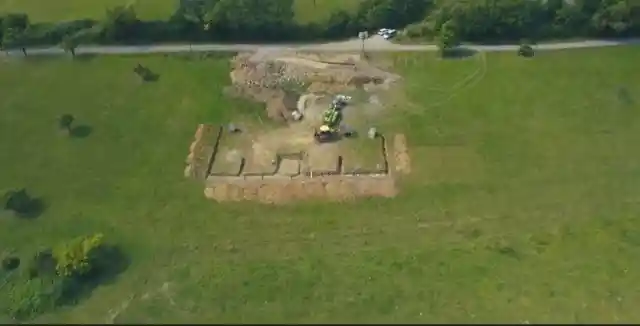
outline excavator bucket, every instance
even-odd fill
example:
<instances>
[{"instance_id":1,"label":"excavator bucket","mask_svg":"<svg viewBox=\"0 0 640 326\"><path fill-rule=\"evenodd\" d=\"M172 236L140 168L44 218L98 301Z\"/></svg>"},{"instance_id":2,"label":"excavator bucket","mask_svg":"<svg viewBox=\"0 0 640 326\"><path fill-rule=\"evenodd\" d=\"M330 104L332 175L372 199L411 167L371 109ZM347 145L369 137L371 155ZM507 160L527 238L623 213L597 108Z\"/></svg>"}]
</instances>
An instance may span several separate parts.
<instances>
[{"instance_id":1,"label":"excavator bucket","mask_svg":"<svg viewBox=\"0 0 640 326\"><path fill-rule=\"evenodd\" d=\"M315 140L319 143L323 143L330 142L336 140L338 135L337 130L333 128L326 124L323 124L319 129L315 131L314 136Z\"/></svg>"}]
</instances>

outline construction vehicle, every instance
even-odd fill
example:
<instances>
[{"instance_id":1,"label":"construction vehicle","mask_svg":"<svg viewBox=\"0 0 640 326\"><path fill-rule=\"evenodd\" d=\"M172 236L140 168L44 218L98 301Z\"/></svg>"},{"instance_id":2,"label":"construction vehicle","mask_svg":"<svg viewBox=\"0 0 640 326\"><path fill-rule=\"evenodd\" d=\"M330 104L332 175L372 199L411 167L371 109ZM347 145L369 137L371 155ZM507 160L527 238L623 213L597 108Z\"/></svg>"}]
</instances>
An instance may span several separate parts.
<instances>
[{"instance_id":1,"label":"construction vehicle","mask_svg":"<svg viewBox=\"0 0 640 326\"><path fill-rule=\"evenodd\" d=\"M337 140L339 137L338 129L330 127L329 125L323 124L319 129L314 132L314 136L315 140L319 143L323 143L330 142Z\"/></svg>"},{"instance_id":2,"label":"construction vehicle","mask_svg":"<svg viewBox=\"0 0 640 326\"><path fill-rule=\"evenodd\" d=\"M341 112L332 106L332 107L324 112L323 117L323 124L314 132L314 136L317 142L322 143L337 140L338 132L338 127L341 121L342 116Z\"/></svg>"},{"instance_id":3,"label":"construction vehicle","mask_svg":"<svg viewBox=\"0 0 640 326\"><path fill-rule=\"evenodd\" d=\"M322 143L336 140L340 137L339 132L339 126L342 121L342 114L341 110L345 107L350 99L350 97L342 95L338 95L332 102L331 106L323 114L323 125L313 133L317 142Z\"/></svg>"},{"instance_id":4,"label":"construction vehicle","mask_svg":"<svg viewBox=\"0 0 640 326\"><path fill-rule=\"evenodd\" d=\"M342 110L349 102L351 99L351 97L349 96L341 95L337 95L334 99L332 103L332 108L334 108L338 110Z\"/></svg>"},{"instance_id":5,"label":"construction vehicle","mask_svg":"<svg viewBox=\"0 0 640 326\"><path fill-rule=\"evenodd\" d=\"M342 118L342 113L338 110L334 108L330 108L323 113L323 124L327 125L331 127L336 127L341 122Z\"/></svg>"}]
</instances>

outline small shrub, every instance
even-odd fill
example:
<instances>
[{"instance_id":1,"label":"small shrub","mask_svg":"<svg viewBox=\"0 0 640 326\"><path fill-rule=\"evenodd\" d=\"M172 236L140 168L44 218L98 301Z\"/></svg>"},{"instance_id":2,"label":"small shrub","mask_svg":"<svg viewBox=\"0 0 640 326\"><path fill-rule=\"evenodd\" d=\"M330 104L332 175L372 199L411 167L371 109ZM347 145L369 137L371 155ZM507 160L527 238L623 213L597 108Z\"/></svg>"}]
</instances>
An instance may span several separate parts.
<instances>
[{"instance_id":1,"label":"small shrub","mask_svg":"<svg viewBox=\"0 0 640 326\"><path fill-rule=\"evenodd\" d=\"M70 131L73 123L75 119L73 115L69 114L64 114L60 116L58 120L58 124L59 128L66 131Z\"/></svg>"},{"instance_id":2,"label":"small shrub","mask_svg":"<svg viewBox=\"0 0 640 326\"><path fill-rule=\"evenodd\" d=\"M533 57L535 54L535 52L531 45L526 44L522 44L519 48L517 54L518 52L518 56L524 57L526 58Z\"/></svg>"},{"instance_id":3,"label":"small shrub","mask_svg":"<svg viewBox=\"0 0 640 326\"><path fill-rule=\"evenodd\" d=\"M158 77L155 73L152 72L149 68L145 67L140 64L136 64L138 65L132 70L141 78L141 80L145 82L156 81Z\"/></svg>"},{"instance_id":4,"label":"small shrub","mask_svg":"<svg viewBox=\"0 0 640 326\"><path fill-rule=\"evenodd\" d=\"M26 320L48 311L53 310L59 303L63 296L64 290L64 283L62 279L58 278L38 278L34 279L30 279L25 282L21 282L13 283L7 290L8 297L10 301L7 311L11 317L17 320Z\"/></svg>"},{"instance_id":5,"label":"small shrub","mask_svg":"<svg viewBox=\"0 0 640 326\"><path fill-rule=\"evenodd\" d=\"M53 253L56 263L56 270L57 274L63 277L76 278L82 277L96 271L96 266L100 264L102 250L104 246L102 234L95 234L95 235L77 238L67 243L61 245L54 249Z\"/></svg>"},{"instance_id":6,"label":"small shrub","mask_svg":"<svg viewBox=\"0 0 640 326\"><path fill-rule=\"evenodd\" d=\"M31 279L38 277L51 276L55 276L56 268L56 262L50 249L40 251L34 255L28 266L28 277Z\"/></svg>"}]
</instances>

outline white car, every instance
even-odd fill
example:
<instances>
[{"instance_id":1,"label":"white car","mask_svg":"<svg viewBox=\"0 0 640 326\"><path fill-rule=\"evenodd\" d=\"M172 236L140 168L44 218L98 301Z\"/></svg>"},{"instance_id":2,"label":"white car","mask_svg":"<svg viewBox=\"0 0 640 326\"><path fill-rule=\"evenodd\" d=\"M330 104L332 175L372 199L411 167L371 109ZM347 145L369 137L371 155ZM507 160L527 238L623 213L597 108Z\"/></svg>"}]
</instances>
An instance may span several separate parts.
<instances>
[{"instance_id":1,"label":"white car","mask_svg":"<svg viewBox=\"0 0 640 326\"><path fill-rule=\"evenodd\" d=\"M377 32L377 36L378 35L382 36L387 33L387 29L385 28L381 29Z\"/></svg>"},{"instance_id":2,"label":"white car","mask_svg":"<svg viewBox=\"0 0 640 326\"><path fill-rule=\"evenodd\" d=\"M395 29L386 29L382 36L387 40L395 36L397 32Z\"/></svg>"}]
</instances>

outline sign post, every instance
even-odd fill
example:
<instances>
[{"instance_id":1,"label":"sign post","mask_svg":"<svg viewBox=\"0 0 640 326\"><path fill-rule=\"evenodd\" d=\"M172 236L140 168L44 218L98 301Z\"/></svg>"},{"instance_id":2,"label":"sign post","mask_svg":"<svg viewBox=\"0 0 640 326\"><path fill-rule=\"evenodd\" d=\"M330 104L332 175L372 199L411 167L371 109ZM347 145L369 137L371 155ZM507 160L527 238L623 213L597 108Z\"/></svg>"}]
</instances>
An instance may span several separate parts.
<instances>
[{"instance_id":1,"label":"sign post","mask_svg":"<svg viewBox=\"0 0 640 326\"><path fill-rule=\"evenodd\" d=\"M367 31L363 31L358 33L358 37L361 41L361 50L363 56L365 53L365 41L368 37L368 33Z\"/></svg>"}]
</instances>

